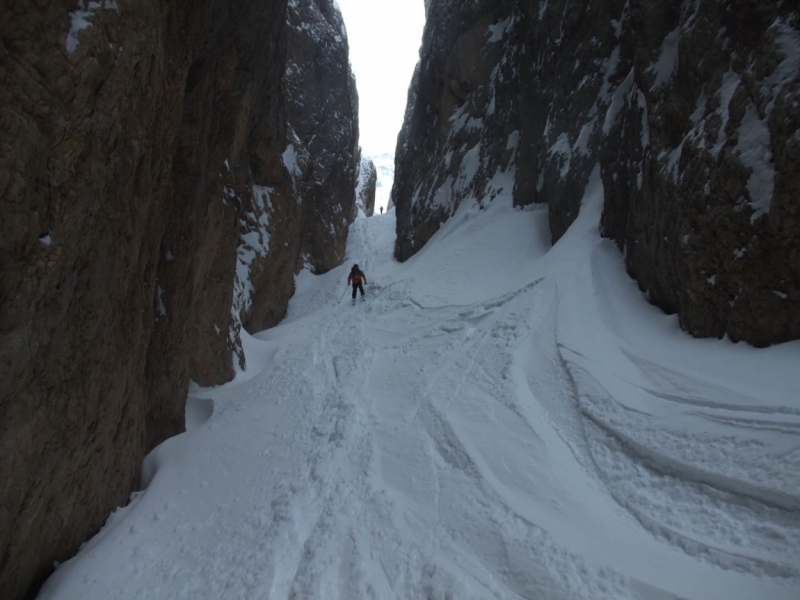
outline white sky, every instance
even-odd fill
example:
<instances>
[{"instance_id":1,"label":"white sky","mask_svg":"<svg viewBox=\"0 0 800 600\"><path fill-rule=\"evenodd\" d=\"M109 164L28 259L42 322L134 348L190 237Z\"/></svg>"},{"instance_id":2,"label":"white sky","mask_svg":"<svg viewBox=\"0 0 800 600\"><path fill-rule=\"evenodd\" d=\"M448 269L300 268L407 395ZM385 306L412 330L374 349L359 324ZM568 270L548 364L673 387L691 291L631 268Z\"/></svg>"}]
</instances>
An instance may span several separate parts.
<instances>
[{"instance_id":1,"label":"white sky","mask_svg":"<svg viewBox=\"0 0 800 600\"><path fill-rule=\"evenodd\" d=\"M360 143L366 155L373 156L386 153L394 154L397 137L402 124L407 98L407 90L418 59L425 17L423 0L337 0L347 28L351 63L356 79L359 97L360 127Z\"/></svg>"}]
</instances>

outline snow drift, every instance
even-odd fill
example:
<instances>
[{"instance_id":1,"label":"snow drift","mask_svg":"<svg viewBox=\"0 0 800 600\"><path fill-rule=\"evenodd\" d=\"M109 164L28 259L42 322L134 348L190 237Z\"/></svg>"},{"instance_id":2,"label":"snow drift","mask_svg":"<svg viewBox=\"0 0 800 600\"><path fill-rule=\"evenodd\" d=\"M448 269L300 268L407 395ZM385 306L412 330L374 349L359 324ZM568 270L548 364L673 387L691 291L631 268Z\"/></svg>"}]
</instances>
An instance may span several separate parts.
<instances>
[{"instance_id":1,"label":"snow drift","mask_svg":"<svg viewBox=\"0 0 800 600\"><path fill-rule=\"evenodd\" d=\"M284 323L245 340L249 369L225 387L191 390L194 428L156 448L145 461L150 486L110 517L104 529L48 581L40 598L467 598L796 599L800 593L800 386L798 341L762 350L724 340L697 340L680 331L676 320L644 301L614 245L597 234L603 195L597 168L590 179L579 217L552 248L545 208L513 208L510 195L499 197L485 210L467 201L421 251L402 264L393 261L394 211L383 218L358 218L352 227L346 256L361 266L370 281L365 302L339 304L349 263L320 276L302 272Z\"/></svg>"}]
</instances>

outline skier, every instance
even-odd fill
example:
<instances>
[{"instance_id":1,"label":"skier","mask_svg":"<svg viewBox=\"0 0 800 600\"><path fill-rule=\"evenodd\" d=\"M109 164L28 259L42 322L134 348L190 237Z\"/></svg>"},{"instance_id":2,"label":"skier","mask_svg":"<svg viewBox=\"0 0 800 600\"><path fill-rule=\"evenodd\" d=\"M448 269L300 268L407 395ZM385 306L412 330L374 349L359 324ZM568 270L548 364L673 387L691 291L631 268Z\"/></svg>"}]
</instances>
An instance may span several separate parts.
<instances>
[{"instance_id":1,"label":"skier","mask_svg":"<svg viewBox=\"0 0 800 600\"><path fill-rule=\"evenodd\" d=\"M364 273L359 268L357 264L354 264L348 278L348 284L352 283L353 288L352 295L352 303L355 304L357 291L360 290L362 300L365 300L365 294L362 283L367 284L367 279Z\"/></svg>"},{"instance_id":2,"label":"skier","mask_svg":"<svg viewBox=\"0 0 800 600\"><path fill-rule=\"evenodd\" d=\"M384 210L382 206L381 205L380 210L381 215L383 214L383 210Z\"/></svg>"}]
</instances>

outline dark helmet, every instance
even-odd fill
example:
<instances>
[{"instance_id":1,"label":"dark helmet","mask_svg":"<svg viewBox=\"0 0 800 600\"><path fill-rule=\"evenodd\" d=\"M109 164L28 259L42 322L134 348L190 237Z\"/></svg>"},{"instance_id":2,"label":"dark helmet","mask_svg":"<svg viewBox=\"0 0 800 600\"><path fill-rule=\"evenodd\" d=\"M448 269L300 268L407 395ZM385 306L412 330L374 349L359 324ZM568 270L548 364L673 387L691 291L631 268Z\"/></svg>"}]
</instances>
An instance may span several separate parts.
<instances>
[{"instance_id":1,"label":"dark helmet","mask_svg":"<svg viewBox=\"0 0 800 600\"><path fill-rule=\"evenodd\" d=\"M358 265L359 264L354 264L353 267L353 269L357 269L359 268Z\"/></svg>"}]
</instances>

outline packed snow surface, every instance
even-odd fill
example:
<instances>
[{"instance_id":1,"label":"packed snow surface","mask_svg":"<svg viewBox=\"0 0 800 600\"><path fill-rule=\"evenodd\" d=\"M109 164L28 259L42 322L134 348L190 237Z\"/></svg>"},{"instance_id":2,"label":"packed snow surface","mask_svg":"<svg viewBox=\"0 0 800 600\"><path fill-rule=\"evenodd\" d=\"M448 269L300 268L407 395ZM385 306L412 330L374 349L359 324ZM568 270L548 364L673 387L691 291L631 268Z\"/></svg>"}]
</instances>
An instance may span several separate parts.
<instances>
[{"instance_id":1,"label":"packed snow surface","mask_svg":"<svg viewBox=\"0 0 800 600\"><path fill-rule=\"evenodd\" d=\"M392 260L395 215L357 219L350 232L347 263L322 276L301 273L284 323L245 340L249 368L230 384L213 389L192 388L187 406L187 432L163 443L145 459L146 489L110 516L104 529L47 581L40 598L343 599L535 598L540 599L800 599L800 345L794 342L762 350L724 340L695 340L680 331L675 320L645 302L612 243L597 236L602 194L596 170L579 218L555 246L550 248L546 209L515 210L509 197L495 199L484 211L467 201L420 252L402 265ZM352 262L358 262L369 280L366 300L352 305L344 283Z\"/></svg>"}]
</instances>

